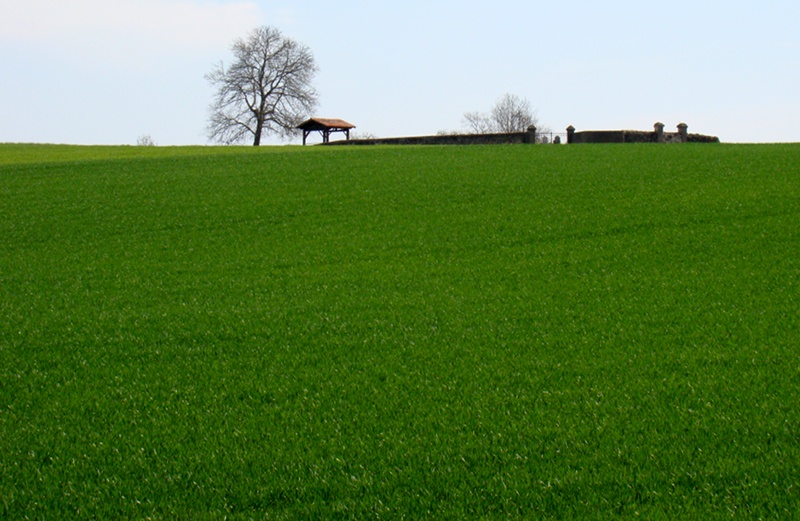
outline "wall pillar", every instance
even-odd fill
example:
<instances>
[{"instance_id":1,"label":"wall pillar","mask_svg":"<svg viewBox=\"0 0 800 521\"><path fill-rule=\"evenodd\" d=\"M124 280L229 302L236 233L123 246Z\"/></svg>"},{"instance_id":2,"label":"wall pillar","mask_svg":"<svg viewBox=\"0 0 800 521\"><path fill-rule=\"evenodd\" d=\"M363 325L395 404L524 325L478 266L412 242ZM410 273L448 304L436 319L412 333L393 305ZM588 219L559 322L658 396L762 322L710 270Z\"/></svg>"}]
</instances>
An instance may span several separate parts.
<instances>
[{"instance_id":1,"label":"wall pillar","mask_svg":"<svg viewBox=\"0 0 800 521\"><path fill-rule=\"evenodd\" d=\"M660 122L658 122L654 124L654 128L656 137L656 142L659 143L665 143L664 129L665 125Z\"/></svg>"},{"instance_id":2,"label":"wall pillar","mask_svg":"<svg viewBox=\"0 0 800 521\"><path fill-rule=\"evenodd\" d=\"M528 144L536 144L536 128L533 124L527 127L527 131L523 137L523 143Z\"/></svg>"},{"instance_id":3,"label":"wall pillar","mask_svg":"<svg viewBox=\"0 0 800 521\"><path fill-rule=\"evenodd\" d=\"M568 126L566 130L567 132L567 144L573 144L574 138L575 128L571 125L569 126Z\"/></svg>"},{"instance_id":4,"label":"wall pillar","mask_svg":"<svg viewBox=\"0 0 800 521\"><path fill-rule=\"evenodd\" d=\"M677 125L679 137L680 137L680 142L684 143L688 142L688 125L684 123L681 123Z\"/></svg>"}]
</instances>

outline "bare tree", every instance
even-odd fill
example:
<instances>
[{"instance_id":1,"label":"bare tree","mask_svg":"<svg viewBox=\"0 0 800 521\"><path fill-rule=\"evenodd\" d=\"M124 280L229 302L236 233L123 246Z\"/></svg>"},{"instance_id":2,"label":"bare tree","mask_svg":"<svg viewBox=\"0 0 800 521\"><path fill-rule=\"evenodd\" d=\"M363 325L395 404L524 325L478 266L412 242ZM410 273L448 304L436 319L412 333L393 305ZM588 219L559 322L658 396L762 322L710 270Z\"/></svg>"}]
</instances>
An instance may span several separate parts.
<instances>
[{"instance_id":1,"label":"bare tree","mask_svg":"<svg viewBox=\"0 0 800 521\"><path fill-rule=\"evenodd\" d=\"M530 125L534 124L535 118L529 102L514 95L510 94L506 94L496 103L491 112L491 119L495 123L498 132L524 132Z\"/></svg>"},{"instance_id":2,"label":"bare tree","mask_svg":"<svg viewBox=\"0 0 800 521\"><path fill-rule=\"evenodd\" d=\"M488 114L477 112L469 112L464 114L463 120L466 127L472 132L478 134L484 134L496 132L494 123Z\"/></svg>"},{"instance_id":3,"label":"bare tree","mask_svg":"<svg viewBox=\"0 0 800 521\"><path fill-rule=\"evenodd\" d=\"M234 62L227 68L221 63L205 77L217 90L210 108L208 131L209 139L226 144L241 142L252 137L254 146L259 146L263 134L274 133L286 138L294 132L296 127L317 105L317 94L311 83L317 69L312 53L306 46L286 37L277 29L270 27L260 27L251 32L247 38L235 41L233 46Z\"/></svg>"},{"instance_id":4,"label":"bare tree","mask_svg":"<svg viewBox=\"0 0 800 521\"><path fill-rule=\"evenodd\" d=\"M469 112L464 114L464 123L473 133L500 133L523 132L531 125L537 125L537 119L528 101L511 94L506 94L497 101L495 105L489 113Z\"/></svg>"}]
</instances>

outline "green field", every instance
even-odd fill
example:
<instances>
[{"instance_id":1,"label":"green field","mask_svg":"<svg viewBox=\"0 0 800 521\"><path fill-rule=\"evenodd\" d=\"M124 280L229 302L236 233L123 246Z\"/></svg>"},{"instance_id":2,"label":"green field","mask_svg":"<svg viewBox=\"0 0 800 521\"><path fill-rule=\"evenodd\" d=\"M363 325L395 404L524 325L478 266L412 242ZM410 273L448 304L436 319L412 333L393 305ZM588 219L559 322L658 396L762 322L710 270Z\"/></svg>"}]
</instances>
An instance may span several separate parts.
<instances>
[{"instance_id":1,"label":"green field","mask_svg":"<svg viewBox=\"0 0 800 521\"><path fill-rule=\"evenodd\" d=\"M619 519L792 519L800 507L800 145L587 145L579 146L167 148L0 145L0 519Z\"/></svg>"}]
</instances>

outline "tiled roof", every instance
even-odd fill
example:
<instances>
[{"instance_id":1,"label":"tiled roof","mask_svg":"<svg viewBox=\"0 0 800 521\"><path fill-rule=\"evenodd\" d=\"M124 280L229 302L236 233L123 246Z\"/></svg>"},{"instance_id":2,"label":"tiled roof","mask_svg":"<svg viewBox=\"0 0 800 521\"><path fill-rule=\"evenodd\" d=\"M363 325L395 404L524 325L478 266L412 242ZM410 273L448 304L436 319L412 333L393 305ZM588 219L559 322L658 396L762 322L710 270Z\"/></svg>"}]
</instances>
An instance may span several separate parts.
<instances>
[{"instance_id":1,"label":"tiled roof","mask_svg":"<svg viewBox=\"0 0 800 521\"><path fill-rule=\"evenodd\" d=\"M322 127L342 129L350 129L356 126L341 119L331 118L312 118L300 124L297 128L304 129L311 127L322 126Z\"/></svg>"}]
</instances>

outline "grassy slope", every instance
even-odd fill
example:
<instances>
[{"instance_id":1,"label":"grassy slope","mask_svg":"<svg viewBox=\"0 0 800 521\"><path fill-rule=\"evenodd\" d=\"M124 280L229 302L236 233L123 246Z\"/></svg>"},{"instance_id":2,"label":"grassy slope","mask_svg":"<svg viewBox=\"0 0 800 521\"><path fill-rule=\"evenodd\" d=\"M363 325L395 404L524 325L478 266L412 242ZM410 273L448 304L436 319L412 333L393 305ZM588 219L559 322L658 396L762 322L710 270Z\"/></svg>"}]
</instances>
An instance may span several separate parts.
<instances>
[{"instance_id":1,"label":"grassy slope","mask_svg":"<svg viewBox=\"0 0 800 521\"><path fill-rule=\"evenodd\" d=\"M798 290L800 231L800 147L793 145L360 148L356 149L88 148L0 146L0 512L9 516L240 517L499 517L608 518L622 516L729 518L782 517L797 504L800 452Z\"/></svg>"}]
</instances>

